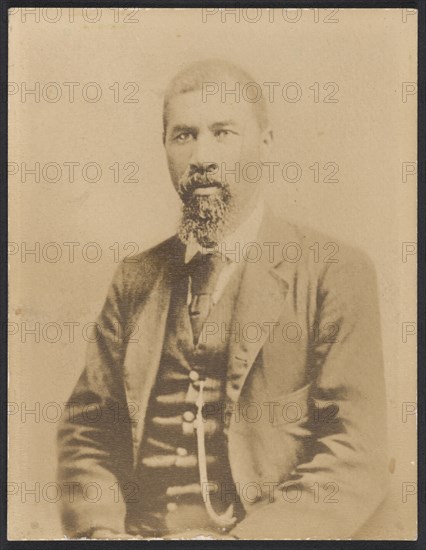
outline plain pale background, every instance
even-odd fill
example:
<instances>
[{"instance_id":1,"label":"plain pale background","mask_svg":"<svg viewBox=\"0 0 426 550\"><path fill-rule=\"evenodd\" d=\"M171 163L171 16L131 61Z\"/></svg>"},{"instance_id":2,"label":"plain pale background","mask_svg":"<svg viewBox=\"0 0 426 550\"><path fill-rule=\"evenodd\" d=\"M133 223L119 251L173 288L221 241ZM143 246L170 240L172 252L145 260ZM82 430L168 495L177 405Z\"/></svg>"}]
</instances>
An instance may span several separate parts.
<instances>
[{"instance_id":1,"label":"plain pale background","mask_svg":"<svg viewBox=\"0 0 426 550\"><path fill-rule=\"evenodd\" d=\"M403 483L416 483L416 416L402 417L404 403L416 403L416 359L415 336L402 341L402 323L416 320L416 258L412 256L402 263L402 242L416 242L416 177L402 181L402 163L416 161L416 96L402 100L402 82L416 82L417 49L417 17L402 10L345 9L332 16L336 23L323 22L330 10L287 12L286 18L300 19L290 24L277 9L272 24L266 9L256 24L244 20L255 16L254 10L240 14L239 24L230 13L222 23L220 13L204 18L201 10L146 9L130 15L136 23L124 22L125 11L102 10L99 22L86 22L77 8L72 23L64 7L61 18L54 24L55 10L40 11L40 22L16 10L10 17L10 80L20 86L57 82L64 94L60 102L36 101L29 94L23 103L19 92L10 97L10 163L33 163L98 162L104 173L99 183L85 182L77 169L75 182L69 182L65 170L59 183L37 182L29 175L24 183L19 174L10 177L10 241L32 248L56 241L64 254L57 264L27 256L24 263L19 253L10 257L10 321L18 325L18 333L10 337L9 400L20 408L10 419L9 480L20 491L10 498L8 538L62 538L56 503L22 497L22 489L54 483L56 463L55 432L55 407L38 417L20 414L26 409L65 403L83 367L85 350L84 325L96 318L117 263L110 247L118 242L122 259L126 242L137 242L140 251L174 233L180 206L170 183L161 140L162 95L169 79L187 62L208 57L226 57L248 68L258 82L297 82L303 91L300 101L290 104L278 95L270 107L275 133L275 159L282 164L296 161L304 172L297 185L278 180L268 188L272 206L288 218L312 226L363 248L373 260L378 274L389 413L391 489L385 508L364 537L398 539L416 537L416 496L403 497ZM34 342L34 336L22 337L22 327L34 328L37 321L42 329L48 323L58 323L64 332L57 343ZM114 183L110 167L114 162L139 164L139 183ZM314 182L310 165L335 161L339 166L338 183ZM334 81L339 85L338 103L314 102L310 86ZM138 103L114 102L111 87L116 81L121 91L127 82L139 83ZM102 100L92 104L82 100L82 86L96 81L102 89ZM96 263L85 262L81 254L84 243L99 242L103 257ZM74 103L68 102L65 82L79 82ZM65 242L78 242L74 263L69 261ZM77 323L74 342L70 342L65 323Z\"/></svg>"}]
</instances>

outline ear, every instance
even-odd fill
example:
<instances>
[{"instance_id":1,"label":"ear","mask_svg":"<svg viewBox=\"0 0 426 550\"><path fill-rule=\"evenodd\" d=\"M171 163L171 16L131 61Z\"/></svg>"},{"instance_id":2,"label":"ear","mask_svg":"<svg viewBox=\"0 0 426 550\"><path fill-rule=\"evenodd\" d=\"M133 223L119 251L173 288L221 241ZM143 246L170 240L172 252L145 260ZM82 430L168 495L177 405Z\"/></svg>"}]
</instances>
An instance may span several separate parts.
<instances>
[{"instance_id":1,"label":"ear","mask_svg":"<svg viewBox=\"0 0 426 550\"><path fill-rule=\"evenodd\" d=\"M269 156L271 152L273 141L273 132L271 128L267 127L266 129L262 131L261 136L261 158L262 160L266 160Z\"/></svg>"}]
</instances>

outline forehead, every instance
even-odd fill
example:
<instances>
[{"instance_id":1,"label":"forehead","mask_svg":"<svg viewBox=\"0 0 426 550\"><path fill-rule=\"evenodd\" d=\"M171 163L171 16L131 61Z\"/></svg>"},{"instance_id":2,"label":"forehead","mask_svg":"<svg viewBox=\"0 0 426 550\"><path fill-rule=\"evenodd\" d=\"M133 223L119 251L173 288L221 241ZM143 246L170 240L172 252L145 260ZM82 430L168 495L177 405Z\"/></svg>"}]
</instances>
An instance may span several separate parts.
<instances>
[{"instance_id":1,"label":"forehead","mask_svg":"<svg viewBox=\"0 0 426 550\"><path fill-rule=\"evenodd\" d=\"M178 94L171 97L167 108L168 122L170 126L182 124L191 125L213 124L226 121L232 121L237 124L243 126L252 125L257 123L256 114L253 104L247 101L235 94L228 93L227 95L223 94L219 91L213 95L203 94L202 89L192 91ZM233 88L229 87L226 89L230 90Z\"/></svg>"}]
</instances>

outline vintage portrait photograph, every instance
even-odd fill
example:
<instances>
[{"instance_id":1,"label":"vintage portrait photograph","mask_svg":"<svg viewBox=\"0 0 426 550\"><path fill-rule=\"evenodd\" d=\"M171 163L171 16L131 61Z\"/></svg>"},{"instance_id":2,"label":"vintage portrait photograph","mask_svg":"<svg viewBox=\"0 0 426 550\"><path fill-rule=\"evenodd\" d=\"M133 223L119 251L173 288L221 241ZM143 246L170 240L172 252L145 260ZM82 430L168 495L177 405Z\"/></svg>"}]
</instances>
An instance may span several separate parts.
<instances>
[{"instance_id":1,"label":"vintage portrait photograph","mask_svg":"<svg viewBox=\"0 0 426 550\"><path fill-rule=\"evenodd\" d=\"M156 8L60 7L9 8L8 143L9 236L3 255L9 269L8 360L8 540L21 540L405 540L417 540L417 174L417 10L412 8Z\"/></svg>"}]
</instances>

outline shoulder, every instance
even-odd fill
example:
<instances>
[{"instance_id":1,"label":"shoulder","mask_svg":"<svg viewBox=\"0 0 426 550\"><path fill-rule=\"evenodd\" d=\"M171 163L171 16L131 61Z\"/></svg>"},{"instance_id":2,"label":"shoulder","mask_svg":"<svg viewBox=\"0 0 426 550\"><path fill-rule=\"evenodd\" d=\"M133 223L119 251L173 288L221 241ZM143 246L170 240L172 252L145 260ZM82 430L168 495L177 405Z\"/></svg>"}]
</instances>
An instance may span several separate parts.
<instances>
[{"instance_id":1,"label":"shoulder","mask_svg":"<svg viewBox=\"0 0 426 550\"><path fill-rule=\"evenodd\" d=\"M369 289L374 293L376 286L376 272L373 261L367 253L359 247L350 243L336 235L321 231L308 225L290 222L279 217L275 217L268 220L269 230L269 239L277 244L275 254L280 262L278 268L286 280L295 282L312 290L317 289L320 294L330 292L342 292L346 294L350 291L354 293Z\"/></svg>"},{"instance_id":2,"label":"shoulder","mask_svg":"<svg viewBox=\"0 0 426 550\"><path fill-rule=\"evenodd\" d=\"M119 264L114 277L114 281L120 285L125 293L136 289L146 287L150 287L157 278L168 273L173 272L174 267L184 253L184 246L176 235L175 235L145 250L138 254L128 257Z\"/></svg>"},{"instance_id":3,"label":"shoulder","mask_svg":"<svg viewBox=\"0 0 426 550\"><path fill-rule=\"evenodd\" d=\"M122 263L129 272L152 268L170 263L176 261L183 250L184 246L175 234L167 239L135 255L127 257Z\"/></svg>"},{"instance_id":4,"label":"shoulder","mask_svg":"<svg viewBox=\"0 0 426 550\"><path fill-rule=\"evenodd\" d=\"M291 277L306 289L315 293L317 306L326 304L338 315L348 314L354 319L360 316L370 315L375 316L379 297L377 276L373 260L363 249L335 236L303 224L284 223L285 235L284 242L292 242L297 244L300 261L290 266L284 259L283 263L288 265L283 268L288 274L291 270Z\"/></svg>"},{"instance_id":5,"label":"shoulder","mask_svg":"<svg viewBox=\"0 0 426 550\"><path fill-rule=\"evenodd\" d=\"M307 264L316 264L318 272L326 271L339 265L349 265L356 266L360 269L374 270L372 258L360 247L336 235L321 231L309 225L291 222L278 217L274 221L276 228L277 239L284 250L283 255L283 260L286 260L286 250L290 260L291 247L293 247L293 255L297 254L300 260Z\"/></svg>"}]
</instances>

